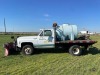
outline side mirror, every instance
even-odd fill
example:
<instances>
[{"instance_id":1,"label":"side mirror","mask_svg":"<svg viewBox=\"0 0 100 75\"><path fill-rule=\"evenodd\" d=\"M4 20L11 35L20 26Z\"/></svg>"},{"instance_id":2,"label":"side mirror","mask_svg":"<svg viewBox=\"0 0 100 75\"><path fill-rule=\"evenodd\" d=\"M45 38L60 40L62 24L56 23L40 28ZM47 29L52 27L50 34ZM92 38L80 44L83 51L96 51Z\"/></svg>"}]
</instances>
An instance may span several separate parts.
<instances>
[{"instance_id":1,"label":"side mirror","mask_svg":"<svg viewBox=\"0 0 100 75\"><path fill-rule=\"evenodd\" d=\"M14 36L11 36L11 39L14 39Z\"/></svg>"}]
</instances>

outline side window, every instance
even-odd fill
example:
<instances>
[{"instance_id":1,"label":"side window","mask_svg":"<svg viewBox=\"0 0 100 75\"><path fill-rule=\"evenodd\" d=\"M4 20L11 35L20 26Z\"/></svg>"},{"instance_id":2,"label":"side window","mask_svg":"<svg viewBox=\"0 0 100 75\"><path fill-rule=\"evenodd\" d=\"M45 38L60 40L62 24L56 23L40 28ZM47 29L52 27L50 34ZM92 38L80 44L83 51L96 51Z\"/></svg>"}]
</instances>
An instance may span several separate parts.
<instances>
[{"instance_id":1,"label":"side window","mask_svg":"<svg viewBox=\"0 0 100 75\"><path fill-rule=\"evenodd\" d=\"M52 34L51 30L45 30L44 32L44 36L52 36Z\"/></svg>"}]
</instances>

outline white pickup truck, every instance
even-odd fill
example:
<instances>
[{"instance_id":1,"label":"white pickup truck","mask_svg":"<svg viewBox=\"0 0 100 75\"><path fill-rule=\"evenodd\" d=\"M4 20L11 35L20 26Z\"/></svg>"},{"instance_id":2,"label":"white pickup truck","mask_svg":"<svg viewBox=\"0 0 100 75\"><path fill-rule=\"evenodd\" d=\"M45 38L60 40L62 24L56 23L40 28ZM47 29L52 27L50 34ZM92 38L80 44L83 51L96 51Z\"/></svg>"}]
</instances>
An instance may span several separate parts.
<instances>
[{"instance_id":1,"label":"white pickup truck","mask_svg":"<svg viewBox=\"0 0 100 75\"><path fill-rule=\"evenodd\" d=\"M70 29L72 26L69 27L69 30L65 28L66 29L61 31L62 30L58 30L57 32L58 27L56 23L53 24L53 29L41 29L41 31L38 36L25 36L16 38L15 42L13 43L8 43L4 44L4 47L7 53L7 50L9 55L10 51L12 51L12 49L16 51L20 51L24 54L26 55L30 55L33 54L35 49L48 48L46 49L51 48L67 48L69 49L69 53L73 55L78 56L82 54L82 51L81 46L85 48L86 49L91 45L97 42L98 41L89 40L85 38L83 40L83 38L81 39L76 37L75 39L75 36L77 32L78 31L74 29L78 29L73 26L72 31L70 31L72 29ZM68 32L65 32L65 30L68 31L69 31L71 32L66 33ZM64 31L65 33L66 35L64 35ZM68 34L69 33L71 34Z\"/></svg>"}]
</instances>

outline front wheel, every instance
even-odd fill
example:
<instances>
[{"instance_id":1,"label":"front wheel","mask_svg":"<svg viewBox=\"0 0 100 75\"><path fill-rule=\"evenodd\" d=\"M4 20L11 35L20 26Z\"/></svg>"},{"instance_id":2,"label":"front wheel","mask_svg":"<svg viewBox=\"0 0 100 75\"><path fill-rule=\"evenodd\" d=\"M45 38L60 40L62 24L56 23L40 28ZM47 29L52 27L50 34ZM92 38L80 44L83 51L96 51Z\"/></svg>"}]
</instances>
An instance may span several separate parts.
<instances>
[{"instance_id":1,"label":"front wheel","mask_svg":"<svg viewBox=\"0 0 100 75\"><path fill-rule=\"evenodd\" d=\"M23 45L22 52L24 55L32 55L34 50L32 46L30 45L25 45L24 47Z\"/></svg>"},{"instance_id":2,"label":"front wheel","mask_svg":"<svg viewBox=\"0 0 100 75\"><path fill-rule=\"evenodd\" d=\"M72 55L76 56L80 56L82 53L82 51L80 47L81 46L75 45L71 46L69 49L69 53Z\"/></svg>"}]
</instances>

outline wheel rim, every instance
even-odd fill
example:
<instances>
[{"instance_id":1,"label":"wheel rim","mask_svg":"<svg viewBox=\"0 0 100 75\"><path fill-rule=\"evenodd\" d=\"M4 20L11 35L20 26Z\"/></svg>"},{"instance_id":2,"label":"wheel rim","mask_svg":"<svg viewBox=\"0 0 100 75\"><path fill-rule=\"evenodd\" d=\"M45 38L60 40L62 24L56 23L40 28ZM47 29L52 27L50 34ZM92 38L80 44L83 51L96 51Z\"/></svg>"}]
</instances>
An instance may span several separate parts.
<instances>
[{"instance_id":1,"label":"wheel rim","mask_svg":"<svg viewBox=\"0 0 100 75\"><path fill-rule=\"evenodd\" d=\"M73 51L74 54L79 54L79 50L80 52L79 48L74 48Z\"/></svg>"},{"instance_id":2,"label":"wheel rim","mask_svg":"<svg viewBox=\"0 0 100 75\"><path fill-rule=\"evenodd\" d=\"M31 50L32 52L31 48L25 48L25 53L27 54L31 54Z\"/></svg>"}]
</instances>

